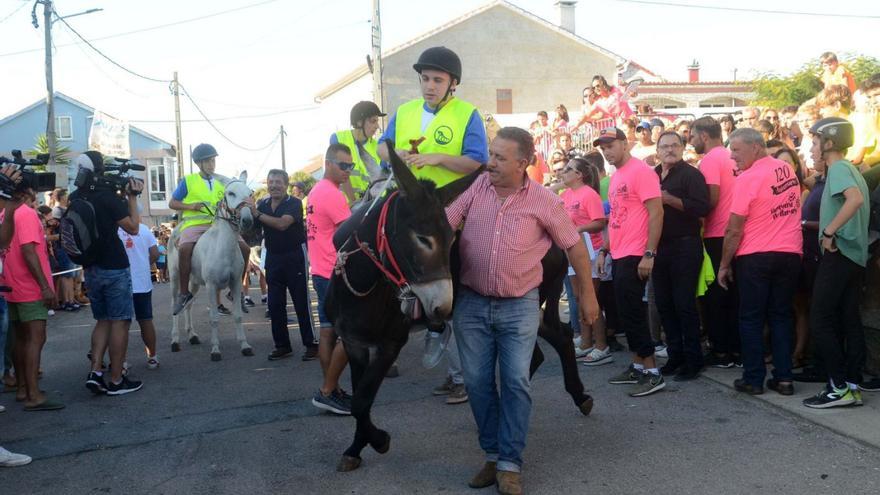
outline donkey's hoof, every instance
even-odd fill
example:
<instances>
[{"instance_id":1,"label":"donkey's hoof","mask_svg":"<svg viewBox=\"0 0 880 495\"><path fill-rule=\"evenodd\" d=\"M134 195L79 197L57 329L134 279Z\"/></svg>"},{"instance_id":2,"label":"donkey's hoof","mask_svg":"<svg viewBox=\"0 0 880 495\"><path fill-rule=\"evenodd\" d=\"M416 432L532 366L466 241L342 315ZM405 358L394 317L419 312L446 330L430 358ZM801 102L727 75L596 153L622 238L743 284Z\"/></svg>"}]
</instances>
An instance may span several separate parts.
<instances>
[{"instance_id":1,"label":"donkey's hoof","mask_svg":"<svg viewBox=\"0 0 880 495\"><path fill-rule=\"evenodd\" d=\"M195 335L191 337L190 336L189 343L192 345L197 345L201 344L200 340L198 336Z\"/></svg>"},{"instance_id":2,"label":"donkey's hoof","mask_svg":"<svg viewBox=\"0 0 880 495\"><path fill-rule=\"evenodd\" d=\"M179 352L181 349L180 344L177 342L173 342L171 346L171 351L174 352Z\"/></svg>"},{"instance_id":3,"label":"donkey's hoof","mask_svg":"<svg viewBox=\"0 0 880 495\"><path fill-rule=\"evenodd\" d=\"M248 348L243 348L241 351L242 355L247 356L254 356L254 352L252 348L250 347L246 347Z\"/></svg>"},{"instance_id":4,"label":"donkey's hoof","mask_svg":"<svg viewBox=\"0 0 880 495\"><path fill-rule=\"evenodd\" d=\"M211 353L211 361L217 362L215 361L221 361L222 358L221 353L217 352L218 353Z\"/></svg>"},{"instance_id":5,"label":"donkey's hoof","mask_svg":"<svg viewBox=\"0 0 880 495\"><path fill-rule=\"evenodd\" d=\"M391 437L387 432L382 430L378 430L377 435L378 439L370 443L374 450L380 454L386 454L390 449L390 445Z\"/></svg>"},{"instance_id":6,"label":"donkey's hoof","mask_svg":"<svg viewBox=\"0 0 880 495\"><path fill-rule=\"evenodd\" d=\"M337 465L337 472L348 472L352 471L356 469L360 466L361 462L361 458L343 455L338 464Z\"/></svg>"},{"instance_id":7,"label":"donkey's hoof","mask_svg":"<svg viewBox=\"0 0 880 495\"><path fill-rule=\"evenodd\" d=\"M579 406L579 410L584 416L588 416L591 412L594 402L592 396L586 396L586 398Z\"/></svg>"}]
</instances>

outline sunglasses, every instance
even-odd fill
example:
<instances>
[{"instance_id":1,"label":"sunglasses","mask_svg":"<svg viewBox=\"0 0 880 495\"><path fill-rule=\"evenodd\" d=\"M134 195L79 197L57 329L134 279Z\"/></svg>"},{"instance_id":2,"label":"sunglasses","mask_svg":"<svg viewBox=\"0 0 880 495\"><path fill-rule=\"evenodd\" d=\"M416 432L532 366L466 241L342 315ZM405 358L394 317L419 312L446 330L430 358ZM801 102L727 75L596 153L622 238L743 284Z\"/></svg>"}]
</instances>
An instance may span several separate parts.
<instances>
[{"instance_id":1,"label":"sunglasses","mask_svg":"<svg viewBox=\"0 0 880 495\"><path fill-rule=\"evenodd\" d=\"M354 169L355 164L350 162L344 162L332 160L329 160L330 162L335 164L340 170L345 171L350 171Z\"/></svg>"}]
</instances>

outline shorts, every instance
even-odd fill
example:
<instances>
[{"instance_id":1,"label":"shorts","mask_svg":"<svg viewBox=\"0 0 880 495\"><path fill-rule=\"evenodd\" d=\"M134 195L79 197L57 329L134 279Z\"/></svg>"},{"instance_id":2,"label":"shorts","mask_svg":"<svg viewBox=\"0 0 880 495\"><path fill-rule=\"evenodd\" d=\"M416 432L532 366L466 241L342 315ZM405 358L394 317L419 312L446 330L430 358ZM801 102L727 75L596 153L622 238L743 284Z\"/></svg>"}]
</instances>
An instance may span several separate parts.
<instances>
[{"instance_id":1,"label":"shorts","mask_svg":"<svg viewBox=\"0 0 880 495\"><path fill-rule=\"evenodd\" d=\"M132 288L130 269L102 269L94 266L85 269L85 282L90 302L90 306L94 319L99 321L114 320L131 320L133 315Z\"/></svg>"},{"instance_id":2,"label":"shorts","mask_svg":"<svg viewBox=\"0 0 880 495\"><path fill-rule=\"evenodd\" d=\"M10 322L25 322L41 320L48 320L48 310L41 301L29 302L8 302L8 318Z\"/></svg>"},{"instance_id":3,"label":"shorts","mask_svg":"<svg viewBox=\"0 0 880 495\"><path fill-rule=\"evenodd\" d=\"M190 243L196 243L198 240L211 226L210 224L201 224L186 228L180 233L180 237L178 241L178 245Z\"/></svg>"},{"instance_id":4,"label":"shorts","mask_svg":"<svg viewBox=\"0 0 880 495\"><path fill-rule=\"evenodd\" d=\"M152 291L142 293L134 293L132 296L134 315L136 320L141 321L153 320L152 305Z\"/></svg>"},{"instance_id":5,"label":"shorts","mask_svg":"<svg viewBox=\"0 0 880 495\"><path fill-rule=\"evenodd\" d=\"M73 270L76 266L70 259L66 252L60 247L54 251L56 263L57 272L65 272L69 270ZM60 275L67 278L75 278L77 274L74 270Z\"/></svg>"},{"instance_id":6,"label":"shorts","mask_svg":"<svg viewBox=\"0 0 880 495\"><path fill-rule=\"evenodd\" d=\"M324 309L327 289L329 285L329 279L316 275L312 275L313 286L317 294L318 300L317 309L320 328L325 328L332 327L332 324L327 317Z\"/></svg>"}]
</instances>

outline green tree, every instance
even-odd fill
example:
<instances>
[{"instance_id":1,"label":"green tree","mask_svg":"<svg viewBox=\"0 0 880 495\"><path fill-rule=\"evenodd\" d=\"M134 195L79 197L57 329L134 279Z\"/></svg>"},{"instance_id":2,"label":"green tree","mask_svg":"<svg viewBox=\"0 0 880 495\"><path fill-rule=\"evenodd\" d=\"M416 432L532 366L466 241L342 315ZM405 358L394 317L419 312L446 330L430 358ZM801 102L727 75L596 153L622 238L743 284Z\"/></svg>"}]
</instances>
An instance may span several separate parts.
<instances>
[{"instance_id":1,"label":"green tree","mask_svg":"<svg viewBox=\"0 0 880 495\"><path fill-rule=\"evenodd\" d=\"M35 157L40 154L48 154L49 152L48 140L45 134L37 136L34 146L32 149L26 152L27 156ZM70 155L71 151L69 147L60 144L56 144L56 155L55 160L58 165L68 165L70 161ZM37 169L41 171L45 171L45 166L38 166Z\"/></svg>"},{"instance_id":2,"label":"green tree","mask_svg":"<svg viewBox=\"0 0 880 495\"><path fill-rule=\"evenodd\" d=\"M806 63L794 73L784 76L770 72L760 74L751 82L756 97L750 102L754 105L775 108L780 108L791 105L799 105L814 97L823 87L819 78L822 68L818 58ZM873 57L860 55L845 54L837 56L841 63L852 72L857 85L861 83L873 74L880 73L880 61Z\"/></svg>"},{"instance_id":3,"label":"green tree","mask_svg":"<svg viewBox=\"0 0 880 495\"><path fill-rule=\"evenodd\" d=\"M292 185L297 182L302 182L305 186L305 190L306 194L308 194L317 181L314 177L309 174L305 172L300 170L293 173L290 177L290 184Z\"/></svg>"}]
</instances>

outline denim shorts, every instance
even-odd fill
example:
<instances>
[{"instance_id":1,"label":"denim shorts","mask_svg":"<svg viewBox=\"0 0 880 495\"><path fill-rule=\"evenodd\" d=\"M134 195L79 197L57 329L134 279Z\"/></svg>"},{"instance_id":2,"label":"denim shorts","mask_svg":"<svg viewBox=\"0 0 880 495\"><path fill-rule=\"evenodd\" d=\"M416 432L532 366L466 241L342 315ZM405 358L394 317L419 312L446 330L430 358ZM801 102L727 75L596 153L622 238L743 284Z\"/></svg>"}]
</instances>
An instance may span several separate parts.
<instances>
[{"instance_id":1,"label":"denim shorts","mask_svg":"<svg viewBox=\"0 0 880 495\"><path fill-rule=\"evenodd\" d=\"M318 300L318 307L317 305L319 323L322 328L332 327L332 325L325 313L324 308L326 298L326 294L329 283L329 279L316 275L312 275L313 286L317 294Z\"/></svg>"},{"instance_id":2,"label":"denim shorts","mask_svg":"<svg viewBox=\"0 0 880 495\"><path fill-rule=\"evenodd\" d=\"M143 293L134 293L132 297L135 319L139 321L153 320L152 307L152 291Z\"/></svg>"},{"instance_id":3,"label":"denim shorts","mask_svg":"<svg viewBox=\"0 0 880 495\"><path fill-rule=\"evenodd\" d=\"M115 320L131 320L133 315L132 288L130 269L102 269L94 266L85 269L85 280L93 318L98 321Z\"/></svg>"}]
</instances>

